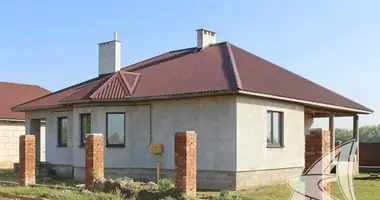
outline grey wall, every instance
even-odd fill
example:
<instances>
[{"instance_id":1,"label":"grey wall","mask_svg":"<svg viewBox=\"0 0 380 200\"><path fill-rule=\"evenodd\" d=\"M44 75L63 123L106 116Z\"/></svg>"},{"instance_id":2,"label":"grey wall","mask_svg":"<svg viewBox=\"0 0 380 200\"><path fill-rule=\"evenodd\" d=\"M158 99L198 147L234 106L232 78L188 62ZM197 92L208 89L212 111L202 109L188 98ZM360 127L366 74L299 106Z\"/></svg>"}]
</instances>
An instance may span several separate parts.
<instances>
[{"instance_id":1,"label":"grey wall","mask_svg":"<svg viewBox=\"0 0 380 200\"><path fill-rule=\"evenodd\" d=\"M84 148L80 146L80 122L79 115L82 113L91 113L92 121L92 133L106 133L106 112L126 112L126 144L125 148L105 148L105 168L155 168L157 159L161 161L161 167L164 169L174 169L174 136L175 132L190 130L196 131L198 135L197 158L197 166L199 170L208 170L231 171L236 170L236 97L232 96L222 96L220 97L211 97L184 99L168 100L149 102L145 105L96 107L76 108L72 111L64 112L50 112L52 111L29 112L27 116L29 119L36 118L46 118L47 122L47 161L54 164L69 165L76 167L84 167ZM67 116L69 124L68 143L68 147L57 147L57 116ZM150 130L152 135L152 139L151 143L159 143L164 145L164 153L159 157L149 152Z\"/></svg>"},{"instance_id":2,"label":"grey wall","mask_svg":"<svg viewBox=\"0 0 380 200\"><path fill-rule=\"evenodd\" d=\"M237 158L237 171L263 170L300 167L304 167L304 108L302 105L289 103L285 102L252 97L253 96L238 96L237 101ZM284 148L267 148L267 110L279 111L284 113Z\"/></svg>"},{"instance_id":3,"label":"grey wall","mask_svg":"<svg viewBox=\"0 0 380 200\"><path fill-rule=\"evenodd\" d=\"M197 158L197 164L198 170L226 171L245 171L304 167L304 109L302 105L245 96L222 96L218 97L211 97L165 100L149 102L143 105L130 105L99 107L76 108L72 111L64 112L29 112L27 116L31 118L40 116L47 119L47 161L54 164L71 165L75 167L84 167L84 148L80 146L80 123L79 114L84 113L91 113L92 119L92 133L106 133L106 112L126 112L126 148L105 148L105 168L155 168L157 160L161 160L161 169L174 169L174 133L179 131L192 130L198 133ZM276 110L284 112L284 148L267 148L266 139L267 124L266 119L266 110ZM57 120L58 116L67 116L69 124L68 148L57 147ZM164 153L160 157L149 153L149 142L164 144ZM149 140L152 133L152 141Z\"/></svg>"}]
</instances>

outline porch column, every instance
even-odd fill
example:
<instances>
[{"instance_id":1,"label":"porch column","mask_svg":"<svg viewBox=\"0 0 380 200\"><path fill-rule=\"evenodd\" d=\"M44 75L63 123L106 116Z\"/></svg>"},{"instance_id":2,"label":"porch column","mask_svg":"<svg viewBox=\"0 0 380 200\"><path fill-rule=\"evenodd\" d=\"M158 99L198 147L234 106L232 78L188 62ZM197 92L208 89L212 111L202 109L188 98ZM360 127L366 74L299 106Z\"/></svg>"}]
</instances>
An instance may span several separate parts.
<instances>
[{"instance_id":1,"label":"porch column","mask_svg":"<svg viewBox=\"0 0 380 200\"><path fill-rule=\"evenodd\" d=\"M335 144L336 140L335 133L335 127L334 123L335 119L335 114L333 113L331 113L329 117L329 123L330 139L330 147L332 151L331 152L331 159L334 160L335 158Z\"/></svg>"},{"instance_id":2,"label":"porch column","mask_svg":"<svg viewBox=\"0 0 380 200\"><path fill-rule=\"evenodd\" d=\"M35 158L36 163L40 162L41 160L41 130L41 123L40 119L28 119L29 123L27 124L26 131L26 135L34 135L35 137L35 151L36 155Z\"/></svg>"},{"instance_id":3,"label":"porch column","mask_svg":"<svg viewBox=\"0 0 380 200\"><path fill-rule=\"evenodd\" d=\"M356 158L354 166L354 174L358 174L359 172L359 117L358 115L354 115L353 118L353 139L355 139L358 145L357 146Z\"/></svg>"}]
</instances>

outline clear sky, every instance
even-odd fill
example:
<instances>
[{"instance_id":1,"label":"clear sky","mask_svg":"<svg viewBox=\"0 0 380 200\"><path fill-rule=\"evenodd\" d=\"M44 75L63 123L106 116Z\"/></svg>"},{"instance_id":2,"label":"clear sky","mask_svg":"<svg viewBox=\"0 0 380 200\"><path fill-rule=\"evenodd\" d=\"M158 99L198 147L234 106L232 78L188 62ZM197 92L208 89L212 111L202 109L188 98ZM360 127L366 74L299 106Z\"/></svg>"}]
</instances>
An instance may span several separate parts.
<instances>
[{"instance_id":1,"label":"clear sky","mask_svg":"<svg viewBox=\"0 0 380 200\"><path fill-rule=\"evenodd\" d=\"M97 43L112 39L114 30L118 32L118 37L122 42L122 64L127 65L171 50L196 46L196 28L205 28L217 32L217 42L227 41L339 93L375 110L380 110L379 74L380 75L380 1L329 0L307 1L303 0L269 1L239 1L203 0L181 1L99 1L46 1L14 1L0 1L0 80L5 81L35 84L54 91L97 76L98 49ZM380 114L375 114L360 117L360 125L380 124ZM338 127L352 127L352 119L338 120Z\"/></svg>"}]
</instances>

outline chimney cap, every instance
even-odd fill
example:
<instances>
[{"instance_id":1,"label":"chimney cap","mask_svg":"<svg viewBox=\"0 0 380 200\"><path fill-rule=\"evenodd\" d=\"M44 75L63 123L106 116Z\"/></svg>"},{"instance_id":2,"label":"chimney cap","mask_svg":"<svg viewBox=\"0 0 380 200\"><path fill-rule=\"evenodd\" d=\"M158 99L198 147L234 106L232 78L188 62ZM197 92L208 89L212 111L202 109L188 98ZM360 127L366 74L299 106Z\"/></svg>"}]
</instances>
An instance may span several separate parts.
<instances>
[{"instance_id":1,"label":"chimney cap","mask_svg":"<svg viewBox=\"0 0 380 200\"><path fill-rule=\"evenodd\" d=\"M210 32L214 34L216 34L216 32L209 30L201 28L196 30L197 31L203 31Z\"/></svg>"},{"instance_id":2,"label":"chimney cap","mask_svg":"<svg viewBox=\"0 0 380 200\"><path fill-rule=\"evenodd\" d=\"M113 40L109 41L105 41L105 42L98 43L98 45L101 45L113 42L117 42L121 43L121 41L117 39L117 32L113 32Z\"/></svg>"}]
</instances>

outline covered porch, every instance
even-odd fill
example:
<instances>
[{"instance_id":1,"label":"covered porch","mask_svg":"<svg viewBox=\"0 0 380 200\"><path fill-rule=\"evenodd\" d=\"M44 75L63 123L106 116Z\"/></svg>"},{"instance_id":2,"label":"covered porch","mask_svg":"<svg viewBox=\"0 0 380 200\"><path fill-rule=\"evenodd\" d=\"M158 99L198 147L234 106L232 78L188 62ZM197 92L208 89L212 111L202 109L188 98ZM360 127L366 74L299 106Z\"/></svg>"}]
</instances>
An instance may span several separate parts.
<instances>
[{"instance_id":1,"label":"covered porch","mask_svg":"<svg viewBox=\"0 0 380 200\"><path fill-rule=\"evenodd\" d=\"M322 108L314 107L305 107L305 131L309 131L312 126L315 119L327 119L327 129L330 134L330 148L335 150L337 140L336 139L336 135L335 130L336 128L335 123L337 118L347 117L352 119L352 127L353 133L352 138L359 144L359 118L358 114L362 114L364 113L350 112L339 110L331 110ZM358 144L357 150L355 153L355 161L353 174L359 174L359 146ZM336 152L332 151L332 156L334 156Z\"/></svg>"}]
</instances>

